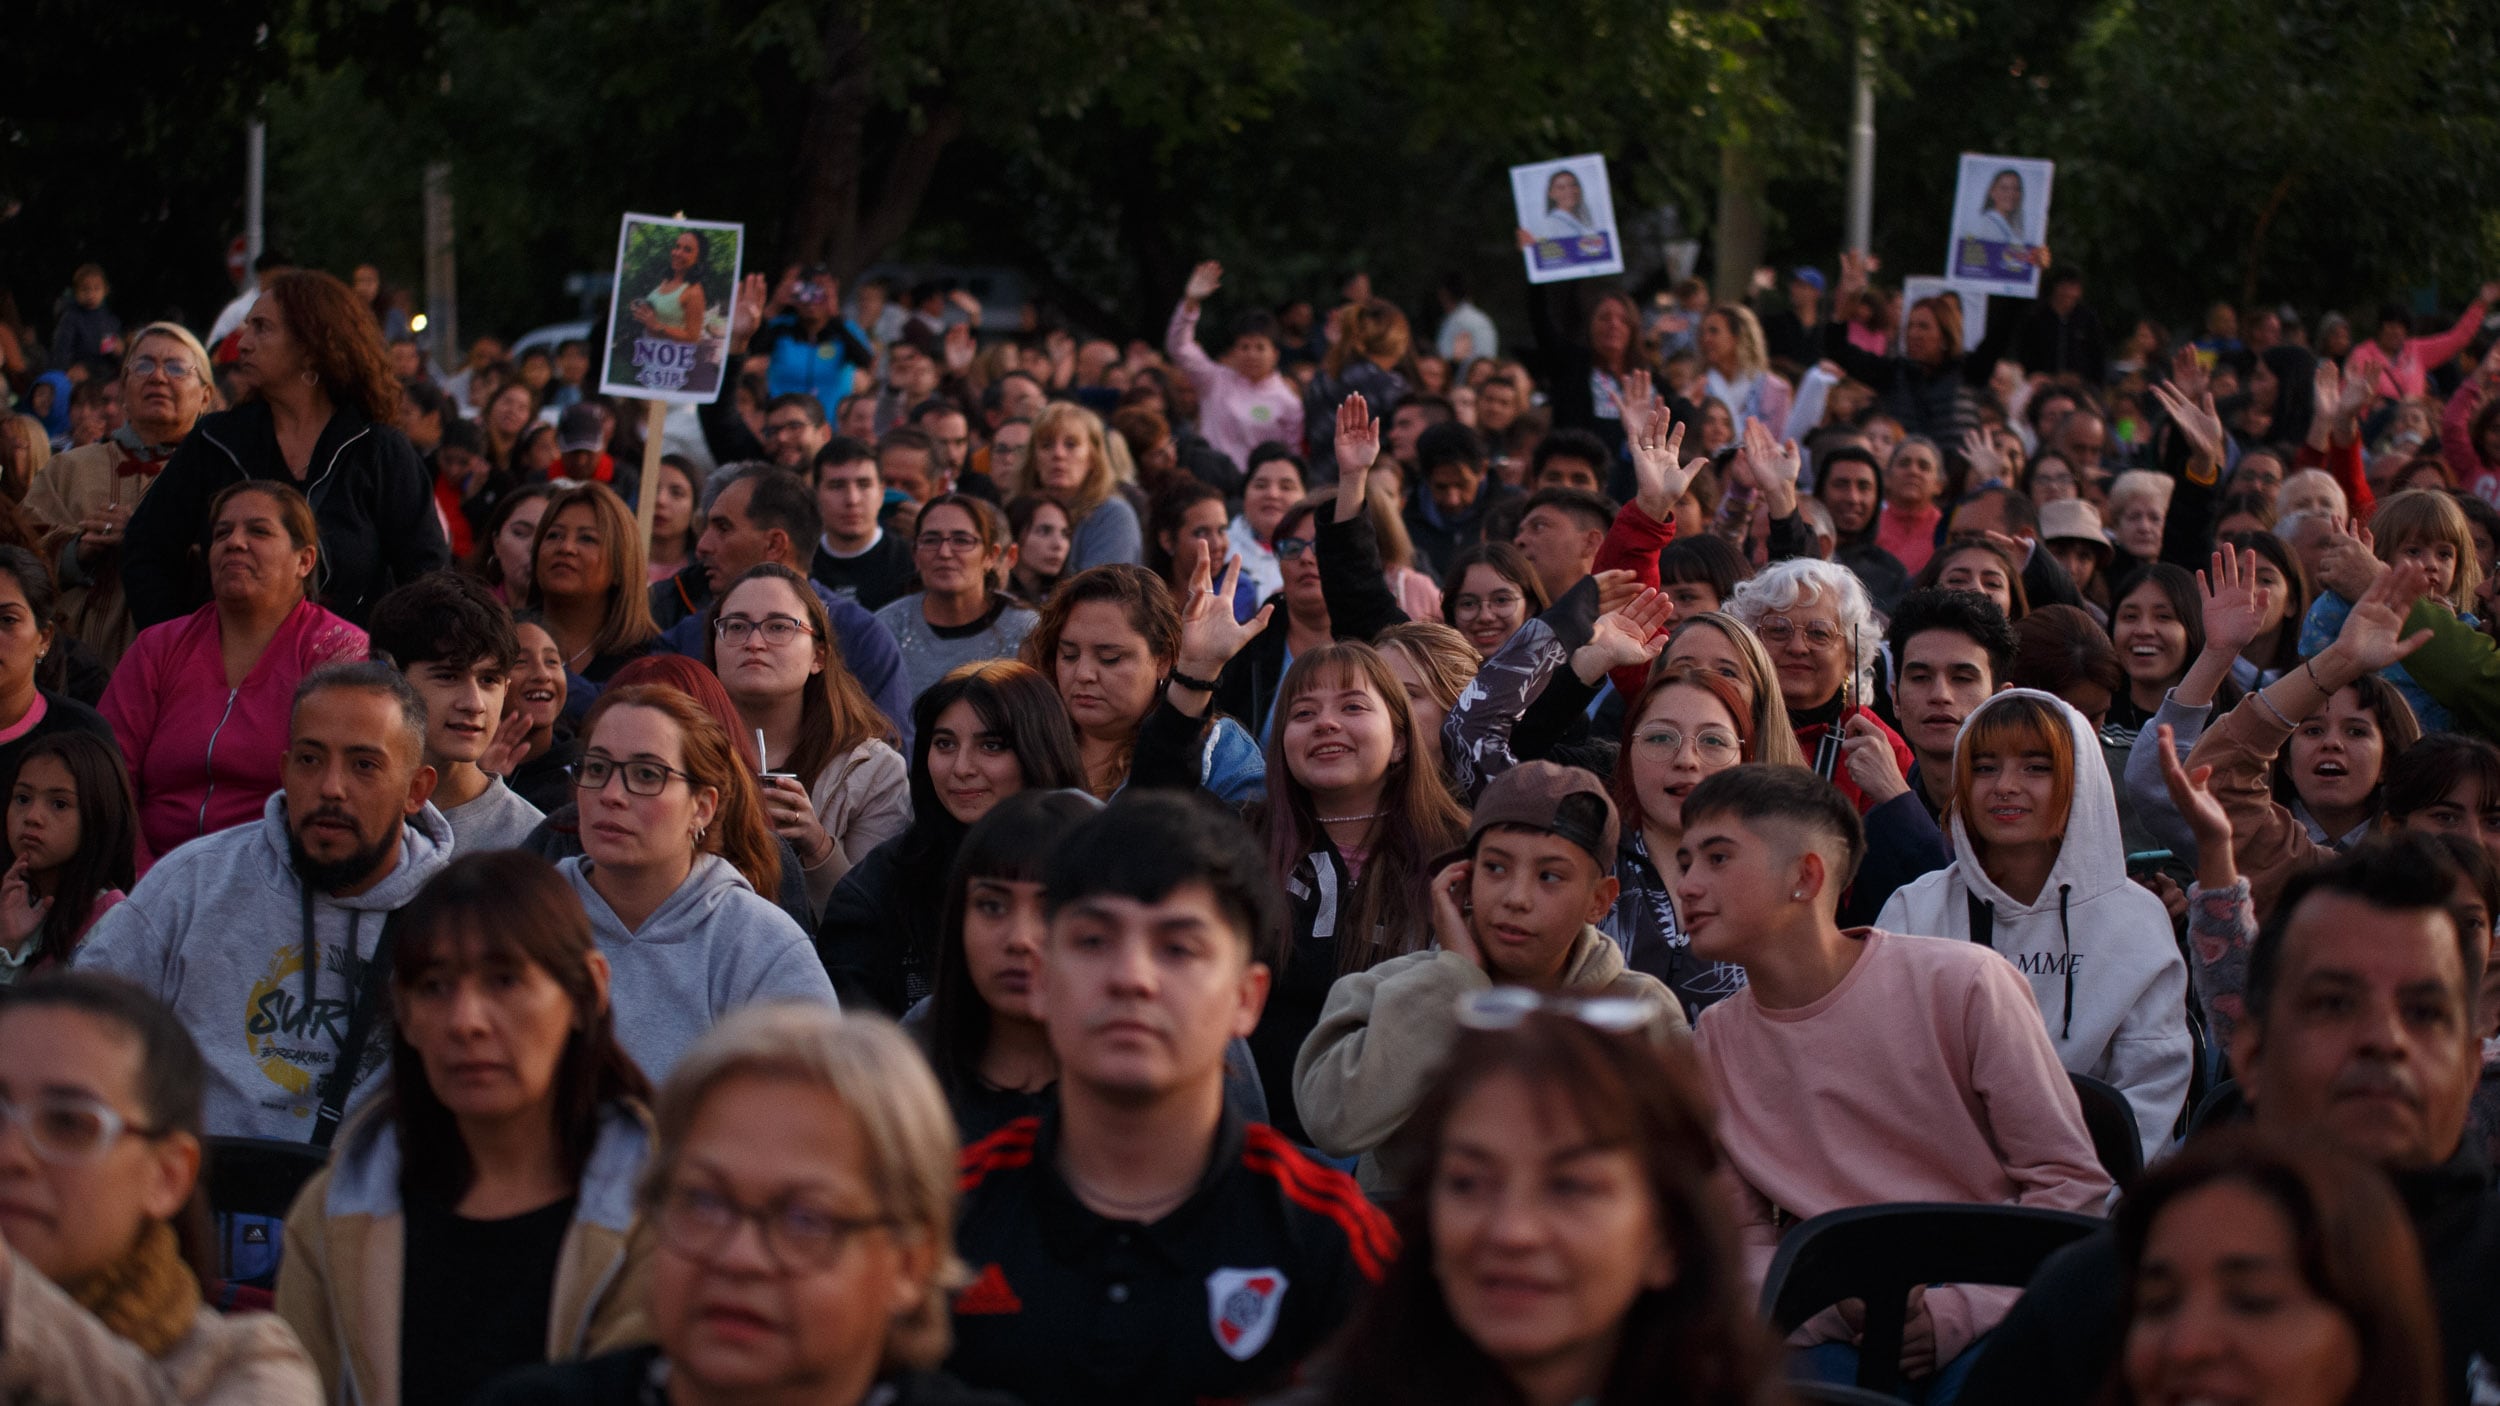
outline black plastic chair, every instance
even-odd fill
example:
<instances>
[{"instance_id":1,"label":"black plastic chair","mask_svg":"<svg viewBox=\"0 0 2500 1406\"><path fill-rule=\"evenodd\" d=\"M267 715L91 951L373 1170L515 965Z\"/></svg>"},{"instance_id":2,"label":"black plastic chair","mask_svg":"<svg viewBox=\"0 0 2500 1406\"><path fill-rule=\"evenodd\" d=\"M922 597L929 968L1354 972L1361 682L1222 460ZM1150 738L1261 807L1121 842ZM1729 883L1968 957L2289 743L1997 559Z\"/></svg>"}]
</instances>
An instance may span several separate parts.
<instances>
[{"instance_id":1,"label":"black plastic chair","mask_svg":"<svg viewBox=\"0 0 2500 1406\"><path fill-rule=\"evenodd\" d=\"M305 1142L243 1137L210 1137L205 1139L205 1181L210 1210L222 1214L284 1218L304 1184L327 1165L327 1151Z\"/></svg>"},{"instance_id":2,"label":"black plastic chair","mask_svg":"<svg viewBox=\"0 0 2500 1406\"><path fill-rule=\"evenodd\" d=\"M1850 1385L1790 1380L1786 1385L1789 1396L1796 1401L1811 1406L1903 1406L1902 1398Z\"/></svg>"},{"instance_id":3,"label":"black plastic chair","mask_svg":"<svg viewBox=\"0 0 2500 1406\"><path fill-rule=\"evenodd\" d=\"M2131 1103L2114 1086L2089 1076L2070 1073L2068 1077L2080 1102L2086 1127L2099 1161L2119 1191L2129 1190L2143 1170L2141 1135Z\"/></svg>"},{"instance_id":4,"label":"black plastic chair","mask_svg":"<svg viewBox=\"0 0 2500 1406\"><path fill-rule=\"evenodd\" d=\"M1761 1301L1763 1312L1783 1338L1820 1311L1853 1298L1865 1306L1856 1386L1878 1392L1891 1392L1901 1384L1899 1362L1911 1289L1930 1284L2026 1285L2042 1261L2061 1247L2094 1233L2105 1224L2099 1217L2040 1208L1939 1203L1889 1203L1830 1212L1807 1221L1788 1232L1769 1268Z\"/></svg>"},{"instance_id":5,"label":"black plastic chair","mask_svg":"<svg viewBox=\"0 0 2500 1406\"><path fill-rule=\"evenodd\" d=\"M2248 1105L2235 1080L2223 1080L2214 1086L2198 1104L2188 1119L2188 1135L2192 1136L2208 1127L2236 1120L2247 1113Z\"/></svg>"}]
</instances>

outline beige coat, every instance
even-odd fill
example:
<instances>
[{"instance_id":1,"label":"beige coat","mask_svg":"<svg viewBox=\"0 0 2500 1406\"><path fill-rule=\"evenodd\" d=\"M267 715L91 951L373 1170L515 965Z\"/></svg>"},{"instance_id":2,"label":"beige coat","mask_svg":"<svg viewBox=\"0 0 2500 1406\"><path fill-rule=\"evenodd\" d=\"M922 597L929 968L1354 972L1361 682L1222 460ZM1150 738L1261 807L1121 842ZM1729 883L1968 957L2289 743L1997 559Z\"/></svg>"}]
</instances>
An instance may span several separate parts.
<instances>
[{"instance_id":1,"label":"beige coat","mask_svg":"<svg viewBox=\"0 0 2500 1406\"><path fill-rule=\"evenodd\" d=\"M124 476L117 471L127 451L109 439L56 455L34 475L22 505L44 536L44 548L61 582L60 617L69 636L86 643L108 670L116 664L136 633L125 602L119 576L119 549L82 550L77 540L82 522L106 506L135 507L158 475Z\"/></svg>"},{"instance_id":2,"label":"beige coat","mask_svg":"<svg viewBox=\"0 0 2500 1406\"><path fill-rule=\"evenodd\" d=\"M1415 1111L1445 1064L1460 1031L1456 1009L1462 997L1494 985L1484 966L1454 952L1433 950L1397 957L1339 979L1332 987L1320 1018L1296 1059L1294 1079L1297 1108L1313 1144L1331 1156L1361 1155L1357 1179L1376 1195L1400 1190L1415 1169L1400 1163L1389 1141ZM1571 994L1637 997L1658 1007L1651 1032L1662 1037L1690 1035L1680 1005L1666 986L1650 975L1628 969L1614 940L1585 924L1565 960L1562 987Z\"/></svg>"},{"instance_id":3,"label":"beige coat","mask_svg":"<svg viewBox=\"0 0 2500 1406\"><path fill-rule=\"evenodd\" d=\"M319 1406L322 1390L303 1348L285 1322L265 1312L223 1316L203 1305L188 1333L164 1357L152 1358L114 1332L23 1261L0 1250L0 1335L0 1401L86 1406Z\"/></svg>"},{"instance_id":4,"label":"beige coat","mask_svg":"<svg viewBox=\"0 0 2500 1406\"><path fill-rule=\"evenodd\" d=\"M908 767L899 753L887 743L873 739L829 761L810 792L817 818L834 844L824 861L803 871L811 914L819 917L839 880L874 848L908 829L912 817Z\"/></svg>"},{"instance_id":5,"label":"beige coat","mask_svg":"<svg viewBox=\"0 0 2500 1406\"><path fill-rule=\"evenodd\" d=\"M348 1121L331 1165L305 1185L286 1220L275 1308L302 1340L330 1400L362 1406L398 1406L401 1375L400 1342L405 1265L404 1218L398 1199L399 1160L395 1126L378 1110L379 1099ZM649 1145L648 1113L638 1108L610 1117L585 1171L574 1221L561 1244L548 1323L547 1361L573 1360L652 1341L644 1309L651 1239L634 1218L634 1191Z\"/></svg>"}]
</instances>

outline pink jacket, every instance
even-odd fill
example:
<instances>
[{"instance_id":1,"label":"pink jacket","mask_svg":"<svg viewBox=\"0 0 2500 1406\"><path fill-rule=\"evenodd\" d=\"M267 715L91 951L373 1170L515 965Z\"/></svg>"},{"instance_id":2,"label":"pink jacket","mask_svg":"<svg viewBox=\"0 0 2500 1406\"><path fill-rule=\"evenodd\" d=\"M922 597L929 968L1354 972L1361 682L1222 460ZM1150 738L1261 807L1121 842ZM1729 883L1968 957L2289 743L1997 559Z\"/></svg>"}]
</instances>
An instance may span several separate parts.
<instances>
[{"instance_id":1,"label":"pink jacket","mask_svg":"<svg viewBox=\"0 0 2500 1406\"><path fill-rule=\"evenodd\" d=\"M222 656L222 634L216 604L140 632L112 678L98 708L111 727L129 764L139 806L138 823L149 855L162 856L184 841L260 818L270 795L280 787L294 691L305 675L324 663L363 658L369 645L365 631L308 601L292 610L238 689L227 687Z\"/></svg>"},{"instance_id":2,"label":"pink jacket","mask_svg":"<svg viewBox=\"0 0 2500 1406\"><path fill-rule=\"evenodd\" d=\"M2425 395L2428 369L2447 363L2470 343L2487 310L2480 298L2468 305L2457 324L2446 333L2411 337L2392 361L2375 341L2365 341L2350 353L2345 369L2347 375L2375 375L2374 389L2380 397L2402 400Z\"/></svg>"},{"instance_id":3,"label":"pink jacket","mask_svg":"<svg viewBox=\"0 0 2500 1406\"><path fill-rule=\"evenodd\" d=\"M2471 423L2493 391L2478 375L2466 378L2447 402L2440 423L2440 445L2458 488L2488 502L2500 501L2500 464L2486 462L2471 439Z\"/></svg>"},{"instance_id":4,"label":"pink jacket","mask_svg":"<svg viewBox=\"0 0 2500 1406\"><path fill-rule=\"evenodd\" d=\"M1209 444L1246 470L1251 451L1264 441L1278 441L1299 454L1303 447L1304 413L1300 394L1290 380L1276 373L1256 383L1209 357L1195 336L1199 313L1185 301L1177 306L1167 330L1166 349L1189 378L1199 397L1198 428Z\"/></svg>"}]
</instances>

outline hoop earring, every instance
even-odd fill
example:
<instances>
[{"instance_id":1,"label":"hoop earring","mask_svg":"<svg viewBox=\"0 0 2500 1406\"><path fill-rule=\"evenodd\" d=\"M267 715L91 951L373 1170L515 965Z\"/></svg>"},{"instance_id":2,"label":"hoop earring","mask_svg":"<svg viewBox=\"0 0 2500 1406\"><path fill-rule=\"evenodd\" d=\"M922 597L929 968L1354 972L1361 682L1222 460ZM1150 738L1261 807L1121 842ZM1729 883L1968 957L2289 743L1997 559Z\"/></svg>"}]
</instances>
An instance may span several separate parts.
<instances>
[{"instance_id":1,"label":"hoop earring","mask_svg":"<svg viewBox=\"0 0 2500 1406\"><path fill-rule=\"evenodd\" d=\"M318 374L310 369L301 373L304 383L308 386L317 386L319 382Z\"/></svg>"}]
</instances>

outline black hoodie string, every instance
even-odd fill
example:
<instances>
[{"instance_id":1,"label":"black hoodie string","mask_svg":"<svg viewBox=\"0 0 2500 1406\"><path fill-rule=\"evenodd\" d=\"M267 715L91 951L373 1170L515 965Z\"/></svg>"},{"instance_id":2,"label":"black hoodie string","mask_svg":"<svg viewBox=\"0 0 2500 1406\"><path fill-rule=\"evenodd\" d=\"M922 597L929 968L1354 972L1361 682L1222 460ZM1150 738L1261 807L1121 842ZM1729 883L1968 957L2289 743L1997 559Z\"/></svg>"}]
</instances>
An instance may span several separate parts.
<instances>
[{"instance_id":1,"label":"black hoodie string","mask_svg":"<svg viewBox=\"0 0 2500 1406\"><path fill-rule=\"evenodd\" d=\"M2059 890L2059 911L2064 948L2065 1013L2060 1039L2071 1038L2075 980L2070 927L2068 921L2068 901L2072 885L2061 884Z\"/></svg>"},{"instance_id":2,"label":"black hoodie string","mask_svg":"<svg viewBox=\"0 0 2500 1406\"><path fill-rule=\"evenodd\" d=\"M299 880L303 957L302 961L304 1014L307 1023L311 1021L316 999L318 956L315 908L316 896L312 888ZM351 909L347 946L349 957L353 958L360 934L361 910ZM349 994L351 1020L357 995L352 985Z\"/></svg>"}]
</instances>

